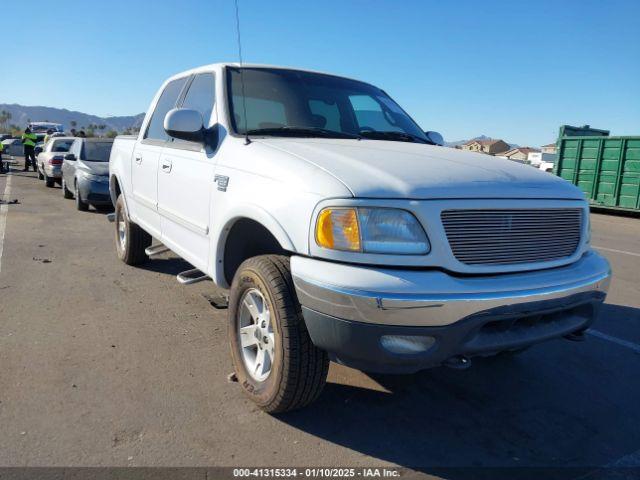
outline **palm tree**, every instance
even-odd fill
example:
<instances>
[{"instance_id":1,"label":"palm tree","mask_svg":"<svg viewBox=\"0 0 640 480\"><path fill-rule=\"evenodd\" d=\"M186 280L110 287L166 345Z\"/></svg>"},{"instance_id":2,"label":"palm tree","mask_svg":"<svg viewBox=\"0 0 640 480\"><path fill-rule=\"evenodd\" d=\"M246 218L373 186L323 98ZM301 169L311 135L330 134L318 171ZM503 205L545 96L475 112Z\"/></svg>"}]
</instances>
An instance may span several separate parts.
<instances>
[{"instance_id":1,"label":"palm tree","mask_svg":"<svg viewBox=\"0 0 640 480\"><path fill-rule=\"evenodd\" d=\"M12 116L11 113L4 110L3 109L0 113L0 124L3 128L3 130L7 130L7 125Z\"/></svg>"}]
</instances>

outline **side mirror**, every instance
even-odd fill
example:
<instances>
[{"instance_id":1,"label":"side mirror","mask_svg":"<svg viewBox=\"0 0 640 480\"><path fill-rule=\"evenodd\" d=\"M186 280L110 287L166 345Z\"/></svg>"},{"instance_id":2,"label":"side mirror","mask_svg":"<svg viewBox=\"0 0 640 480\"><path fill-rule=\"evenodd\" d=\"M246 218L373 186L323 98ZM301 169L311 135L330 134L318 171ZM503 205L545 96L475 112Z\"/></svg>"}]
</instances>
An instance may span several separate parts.
<instances>
[{"instance_id":1,"label":"side mirror","mask_svg":"<svg viewBox=\"0 0 640 480\"><path fill-rule=\"evenodd\" d=\"M443 146L445 142L444 141L443 137L440 133L433 131L426 131L425 134L428 140L431 141L434 145Z\"/></svg>"},{"instance_id":2,"label":"side mirror","mask_svg":"<svg viewBox=\"0 0 640 480\"><path fill-rule=\"evenodd\" d=\"M164 128L168 135L178 139L196 142L204 142L205 134L202 116L196 109L171 109L166 115L164 121Z\"/></svg>"},{"instance_id":3,"label":"side mirror","mask_svg":"<svg viewBox=\"0 0 640 480\"><path fill-rule=\"evenodd\" d=\"M74 161L76 160L76 158L75 154L71 153L67 154L64 157L65 160Z\"/></svg>"}]
</instances>

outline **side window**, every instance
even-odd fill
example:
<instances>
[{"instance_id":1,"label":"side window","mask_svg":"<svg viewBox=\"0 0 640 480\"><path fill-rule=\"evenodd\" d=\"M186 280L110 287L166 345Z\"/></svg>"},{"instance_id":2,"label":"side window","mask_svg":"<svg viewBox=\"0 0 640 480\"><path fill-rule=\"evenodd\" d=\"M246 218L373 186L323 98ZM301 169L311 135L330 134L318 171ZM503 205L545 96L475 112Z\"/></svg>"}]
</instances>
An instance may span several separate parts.
<instances>
[{"instance_id":1,"label":"side window","mask_svg":"<svg viewBox=\"0 0 640 480\"><path fill-rule=\"evenodd\" d=\"M187 108L199 111L202 115L205 128L209 127L212 112L215 100L215 84L213 74L207 73L196 75L188 90L181 108Z\"/></svg>"},{"instance_id":2,"label":"side window","mask_svg":"<svg viewBox=\"0 0 640 480\"><path fill-rule=\"evenodd\" d=\"M395 120L386 112L382 108L380 104L373 98L367 95L353 95L348 97L352 105L357 122L360 129L365 128L371 128L378 131L402 131L404 130L395 124Z\"/></svg>"},{"instance_id":3,"label":"side window","mask_svg":"<svg viewBox=\"0 0 640 480\"><path fill-rule=\"evenodd\" d=\"M177 79L167 84L158 101L144 136L145 139L149 139L165 141L169 138L164 129L164 119L169 110L175 107L178 98L186 82L188 77Z\"/></svg>"}]
</instances>

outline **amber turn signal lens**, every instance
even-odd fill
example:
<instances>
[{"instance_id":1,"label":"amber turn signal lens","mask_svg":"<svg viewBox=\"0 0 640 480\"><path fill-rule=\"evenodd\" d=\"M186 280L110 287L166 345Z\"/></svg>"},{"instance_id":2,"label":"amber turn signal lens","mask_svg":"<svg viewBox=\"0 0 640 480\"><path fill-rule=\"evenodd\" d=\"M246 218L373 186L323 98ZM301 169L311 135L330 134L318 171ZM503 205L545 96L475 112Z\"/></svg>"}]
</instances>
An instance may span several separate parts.
<instances>
[{"instance_id":1,"label":"amber turn signal lens","mask_svg":"<svg viewBox=\"0 0 640 480\"><path fill-rule=\"evenodd\" d=\"M321 211L318 217L316 228L316 241L319 246L326 248L340 250L357 251L361 250L360 234L357 213L354 208L328 208Z\"/></svg>"}]
</instances>

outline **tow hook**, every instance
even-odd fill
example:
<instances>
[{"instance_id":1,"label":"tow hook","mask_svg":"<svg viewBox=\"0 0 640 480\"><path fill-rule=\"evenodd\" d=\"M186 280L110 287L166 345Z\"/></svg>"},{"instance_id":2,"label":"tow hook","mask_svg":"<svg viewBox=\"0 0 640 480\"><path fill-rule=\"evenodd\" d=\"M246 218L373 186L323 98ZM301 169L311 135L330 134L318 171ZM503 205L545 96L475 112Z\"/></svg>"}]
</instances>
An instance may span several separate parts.
<instances>
[{"instance_id":1,"label":"tow hook","mask_svg":"<svg viewBox=\"0 0 640 480\"><path fill-rule=\"evenodd\" d=\"M578 342L582 342L586 340L585 330L580 330L582 331L573 332L563 337L566 339L570 341Z\"/></svg>"},{"instance_id":2,"label":"tow hook","mask_svg":"<svg viewBox=\"0 0 640 480\"><path fill-rule=\"evenodd\" d=\"M444 366L454 369L461 370L468 369L471 365L471 361L469 358L459 355L461 356L455 356L448 359L444 362Z\"/></svg>"}]
</instances>

